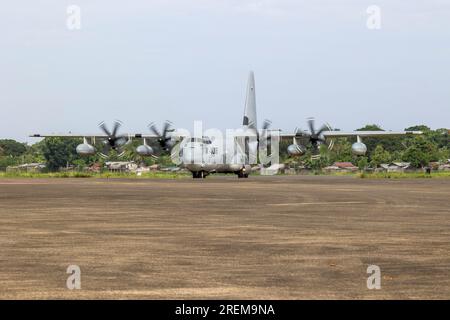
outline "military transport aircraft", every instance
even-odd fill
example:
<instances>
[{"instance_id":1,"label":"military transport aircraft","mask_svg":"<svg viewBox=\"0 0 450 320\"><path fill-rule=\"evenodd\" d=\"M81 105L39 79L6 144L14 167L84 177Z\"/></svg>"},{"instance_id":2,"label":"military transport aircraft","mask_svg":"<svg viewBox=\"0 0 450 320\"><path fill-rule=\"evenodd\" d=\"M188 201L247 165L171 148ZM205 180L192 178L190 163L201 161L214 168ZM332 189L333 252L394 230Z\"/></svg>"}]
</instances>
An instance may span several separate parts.
<instances>
[{"instance_id":1,"label":"military transport aircraft","mask_svg":"<svg viewBox=\"0 0 450 320\"><path fill-rule=\"evenodd\" d=\"M98 125L104 134L33 134L29 137L43 138L48 137L62 137L83 138L83 143L76 147L77 153L81 155L92 155L96 153L95 143L98 139L103 142L103 148L99 154L107 158L111 149L116 150L119 154L123 154L123 147L133 139L142 139L142 144L136 148L136 153L142 156L156 157L159 152L171 152L172 160L192 172L193 178L203 178L212 173L234 173L240 178L247 178L251 170L251 166L259 158L251 155L256 155L260 149L271 149L271 142L286 139L292 139L292 143L288 146L287 151L290 156L300 156L305 154L309 146L317 158L320 144L327 144L329 149L333 147L333 138L348 137L356 137L357 141L352 146L352 152L356 155L364 155L368 149L361 139L365 137L379 137L423 134L419 131L403 131L399 132L385 131L357 131L349 132L335 131L327 124L316 130L313 118L308 120L309 132L295 129L293 133L285 133L280 130L269 129L270 121L266 120L260 130L257 126L255 85L254 74L250 71L247 87L247 92L242 127L232 135L233 143L228 143L224 147L224 140L210 135L196 134L192 135L184 129L171 129L171 123L167 121L160 132L152 122L149 126L151 133L119 134L120 121L115 122L111 131L103 122Z\"/></svg>"}]
</instances>

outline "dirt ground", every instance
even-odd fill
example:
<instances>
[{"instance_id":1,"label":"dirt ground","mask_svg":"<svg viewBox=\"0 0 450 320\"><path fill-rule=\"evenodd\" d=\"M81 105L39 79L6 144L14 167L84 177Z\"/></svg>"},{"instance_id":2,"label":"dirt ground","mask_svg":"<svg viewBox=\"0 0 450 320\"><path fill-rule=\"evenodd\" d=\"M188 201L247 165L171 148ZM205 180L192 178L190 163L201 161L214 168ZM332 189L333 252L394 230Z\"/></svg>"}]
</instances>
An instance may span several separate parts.
<instances>
[{"instance_id":1,"label":"dirt ground","mask_svg":"<svg viewBox=\"0 0 450 320\"><path fill-rule=\"evenodd\" d=\"M209 177L205 180L113 179L0 179L0 298L46 299L50 298L163 299L418 299L450 299L450 179L372 180L344 177L304 177L300 176L252 177L240 180L231 177ZM78 265L81 270L81 290L69 290L66 286L68 265ZM368 290L367 285L368 265L378 265L381 270L381 290Z\"/></svg>"}]
</instances>

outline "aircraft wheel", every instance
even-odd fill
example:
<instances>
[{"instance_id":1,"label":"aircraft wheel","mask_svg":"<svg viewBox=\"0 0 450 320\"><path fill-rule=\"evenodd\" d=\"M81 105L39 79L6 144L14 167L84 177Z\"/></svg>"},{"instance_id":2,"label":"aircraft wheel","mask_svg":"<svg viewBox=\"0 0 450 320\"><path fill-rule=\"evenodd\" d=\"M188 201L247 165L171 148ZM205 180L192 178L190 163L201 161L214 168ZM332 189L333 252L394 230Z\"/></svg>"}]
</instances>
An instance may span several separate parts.
<instances>
[{"instance_id":1,"label":"aircraft wheel","mask_svg":"<svg viewBox=\"0 0 450 320\"><path fill-rule=\"evenodd\" d=\"M192 172L194 180L195 179L202 179L206 178L207 175L205 171L201 171L197 172Z\"/></svg>"},{"instance_id":2,"label":"aircraft wheel","mask_svg":"<svg viewBox=\"0 0 450 320\"><path fill-rule=\"evenodd\" d=\"M246 173L246 172L242 170L236 173L238 176L238 178L248 178L249 174L250 173Z\"/></svg>"}]
</instances>

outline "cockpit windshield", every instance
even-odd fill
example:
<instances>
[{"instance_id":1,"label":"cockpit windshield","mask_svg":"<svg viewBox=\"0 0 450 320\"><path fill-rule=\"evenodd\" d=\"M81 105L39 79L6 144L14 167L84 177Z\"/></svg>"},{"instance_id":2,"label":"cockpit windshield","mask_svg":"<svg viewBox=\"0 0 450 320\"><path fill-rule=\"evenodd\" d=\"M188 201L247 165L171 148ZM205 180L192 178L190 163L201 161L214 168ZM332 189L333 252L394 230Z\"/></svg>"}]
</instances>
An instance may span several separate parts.
<instances>
[{"instance_id":1,"label":"cockpit windshield","mask_svg":"<svg viewBox=\"0 0 450 320\"><path fill-rule=\"evenodd\" d=\"M206 144L210 144L212 143L210 139L206 137L200 138L195 137L191 137L190 140L190 142L201 143Z\"/></svg>"}]
</instances>

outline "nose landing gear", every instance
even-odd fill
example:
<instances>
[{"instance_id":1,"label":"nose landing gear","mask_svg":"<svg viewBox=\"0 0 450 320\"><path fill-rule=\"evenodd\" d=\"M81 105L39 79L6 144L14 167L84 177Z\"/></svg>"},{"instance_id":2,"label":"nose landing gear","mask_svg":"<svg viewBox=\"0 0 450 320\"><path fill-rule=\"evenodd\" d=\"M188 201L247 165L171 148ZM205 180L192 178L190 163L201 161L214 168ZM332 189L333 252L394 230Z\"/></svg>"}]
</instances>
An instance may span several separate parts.
<instances>
[{"instance_id":1,"label":"nose landing gear","mask_svg":"<svg viewBox=\"0 0 450 320\"><path fill-rule=\"evenodd\" d=\"M237 172L238 178L248 178L249 175L246 171L244 167L243 169Z\"/></svg>"}]
</instances>

